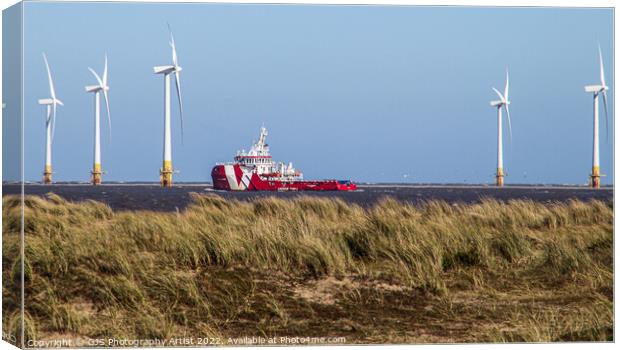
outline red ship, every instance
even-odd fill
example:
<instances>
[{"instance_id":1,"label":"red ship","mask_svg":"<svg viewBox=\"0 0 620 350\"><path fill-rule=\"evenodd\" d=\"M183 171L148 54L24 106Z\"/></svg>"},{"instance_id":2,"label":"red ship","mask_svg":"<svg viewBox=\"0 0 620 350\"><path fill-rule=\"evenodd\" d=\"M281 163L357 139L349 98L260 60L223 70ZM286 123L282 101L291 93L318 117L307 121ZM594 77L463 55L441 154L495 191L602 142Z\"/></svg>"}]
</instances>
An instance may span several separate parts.
<instances>
[{"instance_id":1,"label":"red ship","mask_svg":"<svg viewBox=\"0 0 620 350\"><path fill-rule=\"evenodd\" d=\"M218 164L214 167L211 174L213 182L213 188L217 190L242 191L351 191L357 189L357 185L348 180L303 180L303 175L293 167L292 163L287 164L274 162L269 152L269 147L266 143L267 129L262 126L259 139L248 152L244 150L237 152L233 163Z\"/></svg>"}]
</instances>

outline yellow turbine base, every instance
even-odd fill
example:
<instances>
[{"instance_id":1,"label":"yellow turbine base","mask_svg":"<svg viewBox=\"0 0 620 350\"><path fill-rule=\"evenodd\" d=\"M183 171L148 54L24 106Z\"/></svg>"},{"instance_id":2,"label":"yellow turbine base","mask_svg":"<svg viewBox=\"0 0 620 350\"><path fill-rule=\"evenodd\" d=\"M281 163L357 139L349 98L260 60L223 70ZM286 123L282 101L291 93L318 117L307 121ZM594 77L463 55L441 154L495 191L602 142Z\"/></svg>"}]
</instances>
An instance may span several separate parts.
<instances>
[{"instance_id":1,"label":"yellow turbine base","mask_svg":"<svg viewBox=\"0 0 620 350\"><path fill-rule=\"evenodd\" d=\"M102 181L102 177L101 164L95 163L91 172L91 184L94 185L100 185Z\"/></svg>"},{"instance_id":2,"label":"yellow turbine base","mask_svg":"<svg viewBox=\"0 0 620 350\"><path fill-rule=\"evenodd\" d=\"M600 171L600 167L598 166L594 166L592 167L591 182L591 187L596 188L600 188L600 176L601 178Z\"/></svg>"},{"instance_id":3,"label":"yellow turbine base","mask_svg":"<svg viewBox=\"0 0 620 350\"><path fill-rule=\"evenodd\" d=\"M497 168L496 179L496 186L502 187L503 185L504 187L504 175L503 168Z\"/></svg>"},{"instance_id":4,"label":"yellow turbine base","mask_svg":"<svg viewBox=\"0 0 620 350\"><path fill-rule=\"evenodd\" d=\"M51 184L52 182L52 166L50 165L45 165L44 170L43 179L43 183L46 184Z\"/></svg>"},{"instance_id":5,"label":"yellow turbine base","mask_svg":"<svg viewBox=\"0 0 620 350\"><path fill-rule=\"evenodd\" d=\"M172 163L173 162L164 160L163 165L163 166L160 170L160 183L162 187L171 187L172 185L172 174L173 172Z\"/></svg>"}]
</instances>

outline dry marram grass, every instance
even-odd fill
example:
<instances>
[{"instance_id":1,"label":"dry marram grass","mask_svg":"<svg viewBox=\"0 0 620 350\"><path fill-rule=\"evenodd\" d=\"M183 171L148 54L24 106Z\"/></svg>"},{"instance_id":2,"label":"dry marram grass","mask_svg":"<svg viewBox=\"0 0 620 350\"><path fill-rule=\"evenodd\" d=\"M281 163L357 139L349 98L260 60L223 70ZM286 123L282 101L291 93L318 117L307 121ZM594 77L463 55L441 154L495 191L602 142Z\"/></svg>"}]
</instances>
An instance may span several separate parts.
<instances>
[{"instance_id":1,"label":"dry marram grass","mask_svg":"<svg viewBox=\"0 0 620 350\"><path fill-rule=\"evenodd\" d=\"M414 206L387 198L367 210L337 199L303 197L287 200L268 198L245 202L195 194L192 205L182 212L114 211L97 201L69 202L51 193L45 198L31 196L24 198L26 311L26 338L47 339L60 335L75 338L125 337L166 339L177 336L221 338L247 336L345 336L350 343L612 340L613 204L596 201L543 204L530 201L499 202L487 199L478 204L459 205L436 201ZM3 199L3 279L4 323L12 332L19 328L19 289L21 269L19 260L20 198L6 195Z\"/></svg>"}]
</instances>

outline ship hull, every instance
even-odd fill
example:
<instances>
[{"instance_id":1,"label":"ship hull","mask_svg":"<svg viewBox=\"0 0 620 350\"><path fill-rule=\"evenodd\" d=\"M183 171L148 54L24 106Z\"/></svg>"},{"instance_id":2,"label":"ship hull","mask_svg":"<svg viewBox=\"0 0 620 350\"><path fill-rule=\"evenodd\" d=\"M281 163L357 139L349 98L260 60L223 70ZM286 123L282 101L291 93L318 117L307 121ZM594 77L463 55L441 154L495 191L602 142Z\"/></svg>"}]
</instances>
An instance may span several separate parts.
<instances>
[{"instance_id":1,"label":"ship hull","mask_svg":"<svg viewBox=\"0 0 620 350\"><path fill-rule=\"evenodd\" d=\"M217 190L240 191L349 191L356 190L357 186L353 183L349 181L327 180L296 180L290 181L263 179L257 173L250 171L245 171L241 165L237 164L227 164L225 165L217 165L213 168L212 173L213 187Z\"/></svg>"}]
</instances>

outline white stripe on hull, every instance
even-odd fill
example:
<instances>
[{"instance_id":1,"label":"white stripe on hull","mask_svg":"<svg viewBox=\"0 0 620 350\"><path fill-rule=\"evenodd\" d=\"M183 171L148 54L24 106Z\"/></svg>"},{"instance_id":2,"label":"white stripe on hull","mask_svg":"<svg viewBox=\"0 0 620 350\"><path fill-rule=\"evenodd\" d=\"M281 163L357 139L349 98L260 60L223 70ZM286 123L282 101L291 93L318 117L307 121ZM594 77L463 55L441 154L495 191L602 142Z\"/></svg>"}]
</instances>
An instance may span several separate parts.
<instances>
[{"instance_id":1,"label":"white stripe on hull","mask_svg":"<svg viewBox=\"0 0 620 350\"><path fill-rule=\"evenodd\" d=\"M248 188L250 184L250 179L251 173L246 173L244 172L241 179L241 183L244 185L244 189Z\"/></svg>"},{"instance_id":2,"label":"white stripe on hull","mask_svg":"<svg viewBox=\"0 0 620 350\"><path fill-rule=\"evenodd\" d=\"M245 190L246 188L245 184L243 182L239 183L236 178L235 170L234 169L234 165L224 165L225 172L227 180L229 184L230 189L233 190L238 191Z\"/></svg>"}]
</instances>

